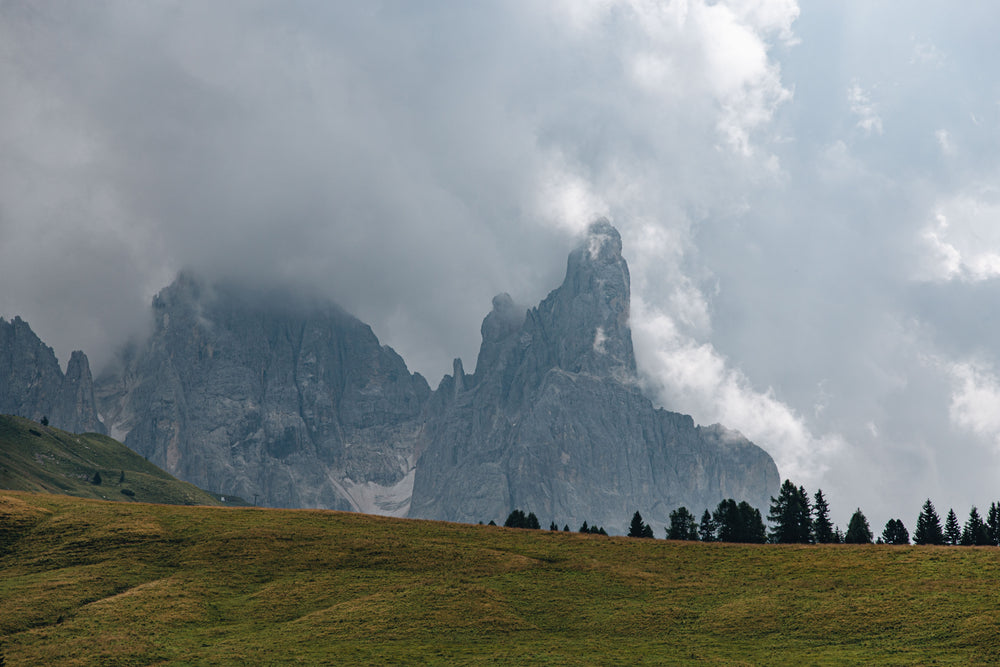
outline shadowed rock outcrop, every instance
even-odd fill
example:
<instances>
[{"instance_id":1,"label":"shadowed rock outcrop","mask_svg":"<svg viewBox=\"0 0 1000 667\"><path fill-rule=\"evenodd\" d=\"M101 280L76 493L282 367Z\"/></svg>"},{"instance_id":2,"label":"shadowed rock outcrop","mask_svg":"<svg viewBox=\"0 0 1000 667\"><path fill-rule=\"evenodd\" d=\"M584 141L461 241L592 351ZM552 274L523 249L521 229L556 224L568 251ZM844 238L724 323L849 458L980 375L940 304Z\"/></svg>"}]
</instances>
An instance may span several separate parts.
<instances>
[{"instance_id":1,"label":"shadowed rock outcrop","mask_svg":"<svg viewBox=\"0 0 1000 667\"><path fill-rule=\"evenodd\" d=\"M86 432L107 433L105 426L99 419L92 378L88 360L82 351L73 351L64 375L53 350L42 342L25 321L16 316L10 323L0 317L0 413L19 416L38 421L46 417L52 426L65 430L80 433Z\"/></svg>"},{"instance_id":2,"label":"shadowed rock outcrop","mask_svg":"<svg viewBox=\"0 0 1000 667\"><path fill-rule=\"evenodd\" d=\"M98 383L98 397L114 435L164 469L203 488L239 495L269 506L327 508L406 515L412 485L414 461L413 444L420 426L419 415L431 391L422 376L409 373L402 359L390 348L381 345L369 327L330 303L279 292L268 294L225 285L207 285L184 273L153 300L154 331L146 342L126 348Z\"/></svg>"}]
</instances>

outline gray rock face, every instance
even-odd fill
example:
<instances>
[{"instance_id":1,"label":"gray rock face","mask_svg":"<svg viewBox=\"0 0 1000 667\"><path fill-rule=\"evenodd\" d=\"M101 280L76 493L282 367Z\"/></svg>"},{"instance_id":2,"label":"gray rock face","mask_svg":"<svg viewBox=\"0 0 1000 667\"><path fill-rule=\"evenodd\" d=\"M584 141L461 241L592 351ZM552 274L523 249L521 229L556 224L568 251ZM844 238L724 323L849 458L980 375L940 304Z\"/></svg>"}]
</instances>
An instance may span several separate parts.
<instances>
[{"instance_id":1,"label":"gray rock face","mask_svg":"<svg viewBox=\"0 0 1000 667\"><path fill-rule=\"evenodd\" d=\"M513 507L535 512L543 522L551 520L576 527L585 520L622 533L635 510L659 530L669 523L669 512L682 505L697 513L731 497L765 509L780 483L775 464L768 454L739 434L719 426L697 427L691 417L654 408L638 387L629 322L630 284L619 233L604 219L592 225L584 243L570 254L565 282L532 310L517 309L507 294L496 297L482 327L483 340L474 376L465 374L458 360L452 376L446 376L427 407L427 422L422 433L410 516L470 522L503 519Z\"/></svg>"},{"instance_id":2,"label":"gray rock face","mask_svg":"<svg viewBox=\"0 0 1000 667\"><path fill-rule=\"evenodd\" d=\"M404 515L408 510L415 460L413 446L421 427L420 414L431 390L419 374L410 374L401 358L390 348L381 346L370 328L331 304L281 293L260 294L230 286L207 286L185 273L153 300L154 330L147 342L124 349L116 365L98 379L98 397L114 436L172 474L206 489L239 495L268 506L326 508Z\"/></svg>"},{"instance_id":3,"label":"gray rock face","mask_svg":"<svg viewBox=\"0 0 1000 667\"><path fill-rule=\"evenodd\" d=\"M85 432L108 433L98 416L92 378L87 357L80 351L73 351L64 376L52 348L44 344L24 321L17 317L9 322L0 317L0 413L11 414L35 420L47 417L51 425L69 431L81 433Z\"/></svg>"}]
</instances>

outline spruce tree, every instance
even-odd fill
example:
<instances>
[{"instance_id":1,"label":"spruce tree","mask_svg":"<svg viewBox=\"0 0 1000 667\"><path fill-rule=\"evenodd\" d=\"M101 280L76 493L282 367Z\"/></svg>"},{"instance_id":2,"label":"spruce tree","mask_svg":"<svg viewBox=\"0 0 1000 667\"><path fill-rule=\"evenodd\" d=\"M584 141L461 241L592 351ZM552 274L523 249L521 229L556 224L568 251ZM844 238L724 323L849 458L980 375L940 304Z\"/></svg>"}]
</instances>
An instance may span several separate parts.
<instances>
[{"instance_id":1,"label":"spruce tree","mask_svg":"<svg viewBox=\"0 0 1000 667\"><path fill-rule=\"evenodd\" d=\"M873 536L868 521L862 512L859 507L851 518L849 523L847 532L844 538L844 542L848 544L871 544Z\"/></svg>"},{"instance_id":2,"label":"spruce tree","mask_svg":"<svg viewBox=\"0 0 1000 667\"><path fill-rule=\"evenodd\" d=\"M553 520L550 524L549 531L550 531L554 532L559 530L559 529L557 525Z\"/></svg>"},{"instance_id":3,"label":"spruce tree","mask_svg":"<svg viewBox=\"0 0 1000 667\"><path fill-rule=\"evenodd\" d=\"M821 489L817 491L814 497L813 508L813 529L816 542L821 544L834 543L837 541L832 522L829 517L829 507Z\"/></svg>"},{"instance_id":4,"label":"spruce tree","mask_svg":"<svg viewBox=\"0 0 1000 667\"><path fill-rule=\"evenodd\" d=\"M762 543L766 541L766 530L759 510L751 506L745 501L741 501L738 505L734 499L727 499L720 502L712 517L717 527L717 540L724 542L751 543Z\"/></svg>"},{"instance_id":5,"label":"spruce tree","mask_svg":"<svg viewBox=\"0 0 1000 667\"><path fill-rule=\"evenodd\" d=\"M644 523L640 513L636 511L631 521L628 534L629 537L636 537L641 538L652 537L652 529Z\"/></svg>"},{"instance_id":6,"label":"spruce tree","mask_svg":"<svg viewBox=\"0 0 1000 667\"><path fill-rule=\"evenodd\" d=\"M514 508L510 513L504 523L504 527L524 528L527 519L523 511Z\"/></svg>"},{"instance_id":7,"label":"spruce tree","mask_svg":"<svg viewBox=\"0 0 1000 667\"><path fill-rule=\"evenodd\" d=\"M976 507L974 505L970 511L969 517L964 527L960 541L963 546L984 546L990 543L987 526L981 518Z\"/></svg>"},{"instance_id":8,"label":"spruce tree","mask_svg":"<svg viewBox=\"0 0 1000 667\"><path fill-rule=\"evenodd\" d=\"M687 508L682 506L670 513L670 525L666 530L667 539L694 541L698 539L698 524L696 519Z\"/></svg>"},{"instance_id":9,"label":"spruce tree","mask_svg":"<svg viewBox=\"0 0 1000 667\"><path fill-rule=\"evenodd\" d=\"M944 543L944 535L939 517L929 497L925 502L917 521L916 529L914 533L914 542L919 545L939 545Z\"/></svg>"},{"instance_id":10,"label":"spruce tree","mask_svg":"<svg viewBox=\"0 0 1000 667\"><path fill-rule=\"evenodd\" d=\"M583 533L589 533L590 531L587 521L585 520L580 527L578 532Z\"/></svg>"},{"instance_id":11,"label":"spruce tree","mask_svg":"<svg viewBox=\"0 0 1000 667\"><path fill-rule=\"evenodd\" d=\"M989 510L986 523L988 535L990 539L990 544L995 546L1000 545L1000 503L992 502Z\"/></svg>"},{"instance_id":12,"label":"spruce tree","mask_svg":"<svg viewBox=\"0 0 1000 667\"><path fill-rule=\"evenodd\" d=\"M766 542L766 529L760 511L750 505L745 501L741 501L738 506L739 513L742 529L742 541L748 543L755 543L762 544ZM804 489L800 489L803 498L805 494Z\"/></svg>"},{"instance_id":13,"label":"spruce tree","mask_svg":"<svg viewBox=\"0 0 1000 667\"><path fill-rule=\"evenodd\" d=\"M540 523L536 515L532 511L527 516L524 527L530 529L540 529Z\"/></svg>"},{"instance_id":14,"label":"spruce tree","mask_svg":"<svg viewBox=\"0 0 1000 667\"><path fill-rule=\"evenodd\" d=\"M720 502L712 516L714 522L717 527L717 540L723 542L737 542L741 541L739 538L741 533L738 507L734 499L727 499Z\"/></svg>"},{"instance_id":15,"label":"spruce tree","mask_svg":"<svg viewBox=\"0 0 1000 667\"><path fill-rule=\"evenodd\" d=\"M713 519L710 511L706 509L703 514L699 525L698 532L700 540L704 542L712 542L716 540L716 533L717 527Z\"/></svg>"},{"instance_id":16,"label":"spruce tree","mask_svg":"<svg viewBox=\"0 0 1000 667\"><path fill-rule=\"evenodd\" d=\"M781 488L777 498L772 497L768 520L773 526L769 535L770 541L777 543L812 543L812 522L808 497L803 487L796 488L792 482L786 479Z\"/></svg>"},{"instance_id":17,"label":"spruce tree","mask_svg":"<svg viewBox=\"0 0 1000 667\"><path fill-rule=\"evenodd\" d=\"M961 539L961 528L954 510L950 508L946 520L944 530L944 544L952 546L959 544Z\"/></svg>"},{"instance_id":18,"label":"spruce tree","mask_svg":"<svg viewBox=\"0 0 1000 667\"><path fill-rule=\"evenodd\" d=\"M910 543L909 534L901 520L895 519L890 519L887 523L883 531L881 538L884 544L899 545L905 545Z\"/></svg>"}]
</instances>

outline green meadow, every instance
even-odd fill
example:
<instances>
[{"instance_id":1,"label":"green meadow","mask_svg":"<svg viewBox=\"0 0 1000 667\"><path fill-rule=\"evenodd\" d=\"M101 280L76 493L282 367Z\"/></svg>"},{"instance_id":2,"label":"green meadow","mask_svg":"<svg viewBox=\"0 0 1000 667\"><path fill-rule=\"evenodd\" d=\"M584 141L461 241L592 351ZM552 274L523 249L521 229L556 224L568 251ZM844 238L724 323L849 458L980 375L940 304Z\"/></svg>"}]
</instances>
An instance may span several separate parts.
<instances>
[{"instance_id":1,"label":"green meadow","mask_svg":"<svg viewBox=\"0 0 1000 667\"><path fill-rule=\"evenodd\" d=\"M997 664L1000 660L1000 549L984 547L800 546L685 543L394 519L337 512L120 503L45 494L1 491L0 500L0 647L5 665L532 664L571 665L605 664L812 665L874 664L937 665Z\"/></svg>"}]
</instances>

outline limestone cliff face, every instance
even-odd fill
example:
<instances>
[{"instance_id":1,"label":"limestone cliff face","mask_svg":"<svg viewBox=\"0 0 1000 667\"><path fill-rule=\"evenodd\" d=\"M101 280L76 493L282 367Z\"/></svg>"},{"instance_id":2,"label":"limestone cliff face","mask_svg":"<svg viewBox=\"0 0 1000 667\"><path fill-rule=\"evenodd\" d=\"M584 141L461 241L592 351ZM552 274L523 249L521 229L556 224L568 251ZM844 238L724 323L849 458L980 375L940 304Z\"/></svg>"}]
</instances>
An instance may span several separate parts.
<instances>
[{"instance_id":1,"label":"limestone cliff face","mask_svg":"<svg viewBox=\"0 0 1000 667\"><path fill-rule=\"evenodd\" d=\"M638 388L629 321L630 284L619 233L605 220L593 224L584 243L570 254L564 283L534 309L518 309L507 294L496 297L482 327L483 340L474 376L465 374L458 360L452 376L446 376L428 406L409 516L472 522L504 518L513 507L533 511L542 519L577 527L584 519L620 533L636 509L658 529L669 522L669 512L682 505L697 513L730 496L764 509L779 486L778 470L767 453L737 433L719 426L699 427L690 417L655 408Z\"/></svg>"},{"instance_id":2,"label":"limestone cliff face","mask_svg":"<svg viewBox=\"0 0 1000 667\"><path fill-rule=\"evenodd\" d=\"M79 351L73 352L64 375L52 349L45 345L21 318L16 317L9 322L0 317L0 413L11 414L35 420L47 417L51 426L78 433L89 432L108 433L98 415L91 373L86 355Z\"/></svg>"},{"instance_id":3,"label":"limestone cliff face","mask_svg":"<svg viewBox=\"0 0 1000 667\"><path fill-rule=\"evenodd\" d=\"M430 392L425 379L408 371L402 359L390 348L381 345L369 327L331 304L282 293L265 294L223 285L209 286L184 273L153 300L154 330L147 342L124 349L117 363L98 380L98 398L114 435L164 469L203 488L242 496L268 506L329 508L404 515L408 508L415 460L413 445L421 425L419 417Z\"/></svg>"}]
</instances>

